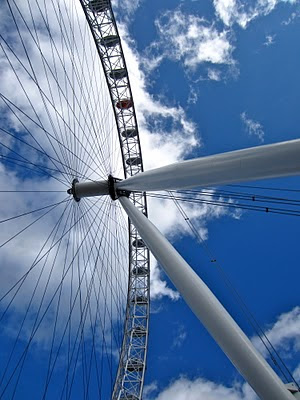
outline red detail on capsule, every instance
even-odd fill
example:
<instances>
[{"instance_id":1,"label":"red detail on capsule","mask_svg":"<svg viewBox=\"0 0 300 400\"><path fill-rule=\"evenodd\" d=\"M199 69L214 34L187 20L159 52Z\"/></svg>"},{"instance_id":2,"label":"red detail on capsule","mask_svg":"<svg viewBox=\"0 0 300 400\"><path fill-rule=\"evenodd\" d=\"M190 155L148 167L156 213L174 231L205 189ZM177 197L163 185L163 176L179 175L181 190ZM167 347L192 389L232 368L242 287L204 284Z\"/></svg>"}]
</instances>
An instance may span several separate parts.
<instances>
[{"instance_id":1,"label":"red detail on capsule","mask_svg":"<svg viewBox=\"0 0 300 400\"><path fill-rule=\"evenodd\" d=\"M121 100L116 103L116 107L119 109L128 109L132 107L133 105L133 103L131 99L123 99Z\"/></svg>"}]
</instances>

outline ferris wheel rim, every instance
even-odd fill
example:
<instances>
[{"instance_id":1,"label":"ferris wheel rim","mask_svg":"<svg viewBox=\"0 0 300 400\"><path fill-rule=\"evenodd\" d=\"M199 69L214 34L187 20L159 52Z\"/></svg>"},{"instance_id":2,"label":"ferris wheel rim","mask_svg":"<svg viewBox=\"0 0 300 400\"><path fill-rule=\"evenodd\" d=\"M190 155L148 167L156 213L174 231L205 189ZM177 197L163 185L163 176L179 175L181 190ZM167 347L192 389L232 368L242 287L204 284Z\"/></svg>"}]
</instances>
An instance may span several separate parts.
<instances>
[{"instance_id":1,"label":"ferris wheel rim","mask_svg":"<svg viewBox=\"0 0 300 400\"><path fill-rule=\"evenodd\" d=\"M104 71L118 130L120 146L122 157L124 173L125 178L132 176L139 172L143 172L143 162L136 115L128 71L119 33L110 0L94 0L93 4L100 7L99 9L91 7L91 1L85 0L79 0L82 6L95 42ZM138 271L138 264L130 262L129 272L126 320L124 328L124 336L120 360L114 390L112 395L112 399L127 398L141 399L146 365L148 338L149 304L150 297L149 292L150 281L149 268L149 252L143 243L145 264L147 267L147 275L143 274L147 278L146 287L147 285L145 300L141 306L147 308L146 319L142 327L138 324L138 328L142 328L143 334L138 336L140 341L141 336L145 338L143 345L144 357L140 357L130 356L131 353L135 354L135 350L132 351L132 341L135 342L135 328L128 329L130 310L132 307L132 303L139 308L138 298L135 294L136 289L130 280L138 280L138 274L133 273L134 270ZM106 68L101 49L101 40L103 42L106 36L97 37L97 31L94 30L95 22L90 17L100 15L108 11L109 12L116 35L109 35L109 37L115 36L116 42L120 49L120 57L122 60L122 66L115 69L111 69L111 63L109 62L110 71ZM132 251L137 254L141 252L141 247L131 245L135 243L143 242L135 228L129 221L129 247L130 259L133 260ZM117 82L116 73L120 73L122 71L121 78L126 80L129 96L124 99L117 89L117 100L113 92L113 85L109 78L110 76L114 81L114 86L117 86ZM147 216L147 203L145 194L133 194L132 199L134 204L140 208L143 213ZM134 138L138 149L134 151L126 150L121 137L129 131L129 140ZM118 114L124 109L126 113L130 107L134 122L127 125L122 117L123 123L119 124ZM140 379L140 386L132 392L129 382L128 388L125 387L126 380L130 382L131 374L134 381L138 376ZM134 162L127 162L130 160L138 160L138 163ZM98 28L101 33L101 27L98 23ZM142 343L138 343L139 348ZM131 135L134 130L134 136ZM127 346L130 341L131 345ZM109 61L109 56L106 56Z\"/></svg>"}]
</instances>

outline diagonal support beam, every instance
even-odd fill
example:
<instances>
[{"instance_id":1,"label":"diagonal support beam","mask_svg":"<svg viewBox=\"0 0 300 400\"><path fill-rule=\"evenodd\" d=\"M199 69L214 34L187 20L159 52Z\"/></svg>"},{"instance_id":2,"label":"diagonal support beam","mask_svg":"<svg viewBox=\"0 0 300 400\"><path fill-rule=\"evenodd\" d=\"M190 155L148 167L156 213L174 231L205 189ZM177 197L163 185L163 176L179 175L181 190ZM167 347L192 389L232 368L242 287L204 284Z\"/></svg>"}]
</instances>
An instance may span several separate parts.
<instances>
[{"instance_id":1,"label":"diagonal support beam","mask_svg":"<svg viewBox=\"0 0 300 400\"><path fill-rule=\"evenodd\" d=\"M161 265L177 289L193 311L235 366L248 382L262 400L294 400L293 396L287 389L283 383L260 354L256 350L248 338L205 284L185 261L168 241L159 231L131 202L127 197L120 197L119 200L130 219L137 229L142 238L150 250Z\"/></svg>"},{"instance_id":2,"label":"diagonal support beam","mask_svg":"<svg viewBox=\"0 0 300 400\"><path fill-rule=\"evenodd\" d=\"M237 182L242 182L261 179L296 175L300 175L300 139L246 149L185 161L140 173L116 184L117 189L132 191L151 191L166 190L219 185Z\"/></svg>"}]
</instances>

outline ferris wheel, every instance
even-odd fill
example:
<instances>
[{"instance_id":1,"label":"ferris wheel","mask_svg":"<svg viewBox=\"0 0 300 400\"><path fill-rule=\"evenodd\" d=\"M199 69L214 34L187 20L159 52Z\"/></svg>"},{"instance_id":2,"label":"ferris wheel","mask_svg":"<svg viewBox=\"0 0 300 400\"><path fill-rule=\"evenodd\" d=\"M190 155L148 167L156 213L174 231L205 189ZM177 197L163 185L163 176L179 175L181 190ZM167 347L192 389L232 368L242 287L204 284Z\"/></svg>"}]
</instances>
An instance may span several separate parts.
<instances>
[{"instance_id":1,"label":"ferris wheel","mask_svg":"<svg viewBox=\"0 0 300 400\"><path fill-rule=\"evenodd\" d=\"M110 2L102 1L57 1L49 3L8 1L0 5L6 18L1 33L1 112L1 142L2 208L1 260L6 269L2 272L1 297L1 322L8 330L14 328L9 341L4 333L3 342L8 341L1 365L1 397L10 398L32 394L24 383L31 374L45 375L34 382L35 398L58 397L72 398L76 396L122 399L141 399L146 363L149 310L149 252L137 231L115 200L114 186L116 181L143 171L143 166L135 110L121 43ZM69 195L81 180L89 186L101 178L110 180L110 196L95 201L81 200L79 191ZM130 197L137 208L147 216L146 194L136 193ZM47 348L37 358L34 348Z\"/></svg>"},{"instance_id":2,"label":"ferris wheel","mask_svg":"<svg viewBox=\"0 0 300 400\"><path fill-rule=\"evenodd\" d=\"M127 68L110 0L59 0L48 2L7 0L0 5L4 21L0 32L1 54L1 188L1 250L0 317L3 354L0 365L0 398L7 398L104 398L137 400L142 398L147 354L150 292L149 249L158 260L182 295L234 364L262 399L290 399L294 397L255 349L227 312L202 281L147 218L146 192L217 185L270 177L295 175L300 173L299 140L196 159L144 172L138 128Z\"/></svg>"}]
</instances>

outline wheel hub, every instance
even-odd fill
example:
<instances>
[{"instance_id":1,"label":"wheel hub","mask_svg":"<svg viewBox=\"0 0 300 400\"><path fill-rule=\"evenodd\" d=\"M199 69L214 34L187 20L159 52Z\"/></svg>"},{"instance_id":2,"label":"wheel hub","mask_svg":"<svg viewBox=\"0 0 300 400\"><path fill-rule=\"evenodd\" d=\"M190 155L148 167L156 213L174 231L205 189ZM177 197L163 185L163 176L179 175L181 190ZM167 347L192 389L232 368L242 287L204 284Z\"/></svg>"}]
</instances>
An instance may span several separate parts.
<instances>
[{"instance_id":1,"label":"wheel hub","mask_svg":"<svg viewBox=\"0 0 300 400\"><path fill-rule=\"evenodd\" d=\"M121 181L121 179L113 177L112 175L109 175L107 180L103 181L96 181L80 182L76 177L72 182L72 186L67 191L68 194L73 195L74 201L79 202L81 198L86 197L93 197L98 196L109 195L113 201L117 200L120 196L124 196L129 197L130 193L129 191L116 189L116 183Z\"/></svg>"}]
</instances>

